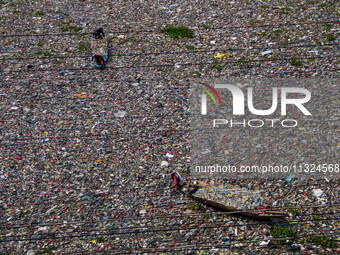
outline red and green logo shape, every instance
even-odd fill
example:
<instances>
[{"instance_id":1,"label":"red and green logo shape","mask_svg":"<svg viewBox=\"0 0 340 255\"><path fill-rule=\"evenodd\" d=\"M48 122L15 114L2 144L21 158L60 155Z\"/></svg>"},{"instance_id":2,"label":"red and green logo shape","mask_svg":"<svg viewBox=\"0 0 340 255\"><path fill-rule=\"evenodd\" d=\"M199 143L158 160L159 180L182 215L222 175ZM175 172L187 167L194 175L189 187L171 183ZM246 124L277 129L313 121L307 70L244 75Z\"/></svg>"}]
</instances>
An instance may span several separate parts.
<instances>
[{"instance_id":1,"label":"red and green logo shape","mask_svg":"<svg viewBox=\"0 0 340 255\"><path fill-rule=\"evenodd\" d=\"M216 100L214 96L215 95L218 99L221 106L222 106L222 102L220 97L216 90L211 86L203 83L199 83L203 85L209 89L202 88L198 88L202 91L207 93L211 98L217 107L217 105L218 105ZM201 94L202 104L202 108L201 110L203 115L206 115L207 110L206 107L206 100L207 102L206 94ZM209 92L212 91L213 93Z\"/></svg>"}]
</instances>

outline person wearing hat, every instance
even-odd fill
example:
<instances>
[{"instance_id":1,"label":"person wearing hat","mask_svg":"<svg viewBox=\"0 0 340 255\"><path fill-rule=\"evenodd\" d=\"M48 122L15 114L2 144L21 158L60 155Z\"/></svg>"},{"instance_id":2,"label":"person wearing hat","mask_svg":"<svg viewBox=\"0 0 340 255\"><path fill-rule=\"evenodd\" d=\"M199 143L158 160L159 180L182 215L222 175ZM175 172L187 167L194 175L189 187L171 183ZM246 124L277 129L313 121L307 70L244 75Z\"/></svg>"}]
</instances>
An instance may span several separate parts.
<instances>
[{"instance_id":1,"label":"person wearing hat","mask_svg":"<svg viewBox=\"0 0 340 255\"><path fill-rule=\"evenodd\" d=\"M184 178L177 172L173 172L171 175L171 177L174 183L174 184L170 187L175 188L177 187L181 189L186 183L184 180Z\"/></svg>"}]
</instances>

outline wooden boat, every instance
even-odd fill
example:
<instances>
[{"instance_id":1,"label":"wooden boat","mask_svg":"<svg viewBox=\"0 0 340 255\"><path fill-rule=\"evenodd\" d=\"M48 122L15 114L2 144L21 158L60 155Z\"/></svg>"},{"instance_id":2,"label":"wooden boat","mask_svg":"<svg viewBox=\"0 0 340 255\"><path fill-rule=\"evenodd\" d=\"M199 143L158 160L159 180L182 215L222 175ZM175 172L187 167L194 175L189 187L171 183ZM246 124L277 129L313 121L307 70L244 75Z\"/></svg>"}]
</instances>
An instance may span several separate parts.
<instances>
[{"instance_id":1,"label":"wooden boat","mask_svg":"<svg viewBox=\"0 0 340 255\"><path fill-rule=\"evenodd\" d=\"M195 184L186 186L188 191L181 191L189 197L198 202L219 210L229 212L235 212L236 215L240 215L259 219L278 218L282 218L287 216L287 212L273 210L263 209L238 209L232 206L222 203L217 199L213 200L211 199L203 198L197 195L197 191L200 189L208 189L212 187L217 187L218 189L231 190L231 191L240 190L239 188L229 184L223 184L225 185L220 184L201 182ZM189 191L195 187L195 191L191 192ZM227 188L224 187L227 186Z\"/></svg>"},{"instance_id":2,"label":"wooden boat","mask_svg":"<svg viewBox=\"0 0 340 255\"><path fill-rule=\"evenodd\" d=\"M91 51L91 62L98 68L102 68L105 64L107 62L109 53L109 49L108 45L109 45L107 38L105 37L101 39L96 39L92 37L91 37L90 41ZM104 61L104 64L99 65L95 63L92 59L93 55L94 57L95 55L99 55L103 57Z\"/></svg>"}]
</instances>

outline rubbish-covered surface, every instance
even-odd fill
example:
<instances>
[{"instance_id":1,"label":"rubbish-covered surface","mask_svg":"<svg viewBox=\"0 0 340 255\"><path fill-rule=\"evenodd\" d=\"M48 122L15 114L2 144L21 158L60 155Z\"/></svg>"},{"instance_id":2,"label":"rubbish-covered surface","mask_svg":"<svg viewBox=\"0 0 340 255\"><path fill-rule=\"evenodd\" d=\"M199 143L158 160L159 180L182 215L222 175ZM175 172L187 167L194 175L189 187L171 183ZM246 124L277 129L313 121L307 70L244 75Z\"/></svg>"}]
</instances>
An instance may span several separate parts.
<instances>
[{"instance_id":1,"label":"rubbish-covered surface","mask_svg":"<svg viewBox=\"0 0 340 255\"><path fill-rule=\"evenodd\" d=\"M284 245L274 240L270 224L218 213L207 207L197 210L191 208L192 201L182 194L170 189L169 174L174 170L178 171L187 179L190 144L189 139L189 107L187 97L188 79L223 75L227 77L339 77L337 5L330 1L294 1L282 7L283 2L273 1L261 4L253 1L234 1L230 2L204 1L196 5L189 1L51 1L0 1L0 202L0 254L94 254L99 252L117 254L140 252L152 254L197 253L222 254L243 252L275 254L303 252L311 254L336 252L339 229L339 179L309 179L251 180L247 179L219 180L249 190L263 190L273 206L289 213L289 227L296 235ZM86 31L92 31L100 25L113 38L111 42L113 53L106 70L101 73L90 64ZM171 39L160 31L167 24L187 26L196 32L192 38ZM305 140L299 148L277 148L277 150L312 150L314 142ZM340 144L335 130L327 135L326 142ZM216 53L233 54L226 59L215 59ZM274 148L267 141L260 150L265 151ZM329 102L336 105L338 97L329 94ZM269 50L273 53L264 55L260 53ZM306 236L324 236L319 239ZM333 162L340 157L328 159Z\"/></svg>"}]
</instances>

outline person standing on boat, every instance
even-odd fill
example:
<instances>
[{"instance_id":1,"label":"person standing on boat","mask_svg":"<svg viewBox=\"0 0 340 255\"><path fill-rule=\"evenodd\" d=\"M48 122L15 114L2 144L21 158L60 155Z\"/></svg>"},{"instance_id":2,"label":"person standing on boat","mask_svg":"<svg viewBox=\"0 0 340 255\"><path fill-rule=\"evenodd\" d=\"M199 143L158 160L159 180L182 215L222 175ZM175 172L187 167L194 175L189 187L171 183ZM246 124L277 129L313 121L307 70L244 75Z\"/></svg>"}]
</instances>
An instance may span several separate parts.
<instances>
[{"instance_id":1,"label":"person standing on boat","mask_svg":"<svg viewBox=\"0 0 340 255\"><path fill-rule=\"evenodd\" d=\"M92 57L92 61L93 61L98 65L104 65L104 60L103 56L99 55L95 55Z\"/></svg>"},{"instance_id":2,"label":"person standing on boat","mask_svg":"<svg viewBox=\"0 0 340 255\"><path fill-rule=\"evenodd\" d=\"M174 183L174 184L170 187L175 188L177 187L181 189L186 183L184 180L184 178L177 172L173 172L171 175L171 177Z\"/></svg>"},{"instance_id":3,"label":"person standing on boat","mask_svg":"<svg viewBox=\"0 0 340 255\"><path fill-rule=\"evenodd\" d=\"M94 31L96 32L93 33L93 37L96 39L102 39L106 36L105 35L103 31L103 28L102 27L100 28Z\"/></svg>"}]
</instances>

